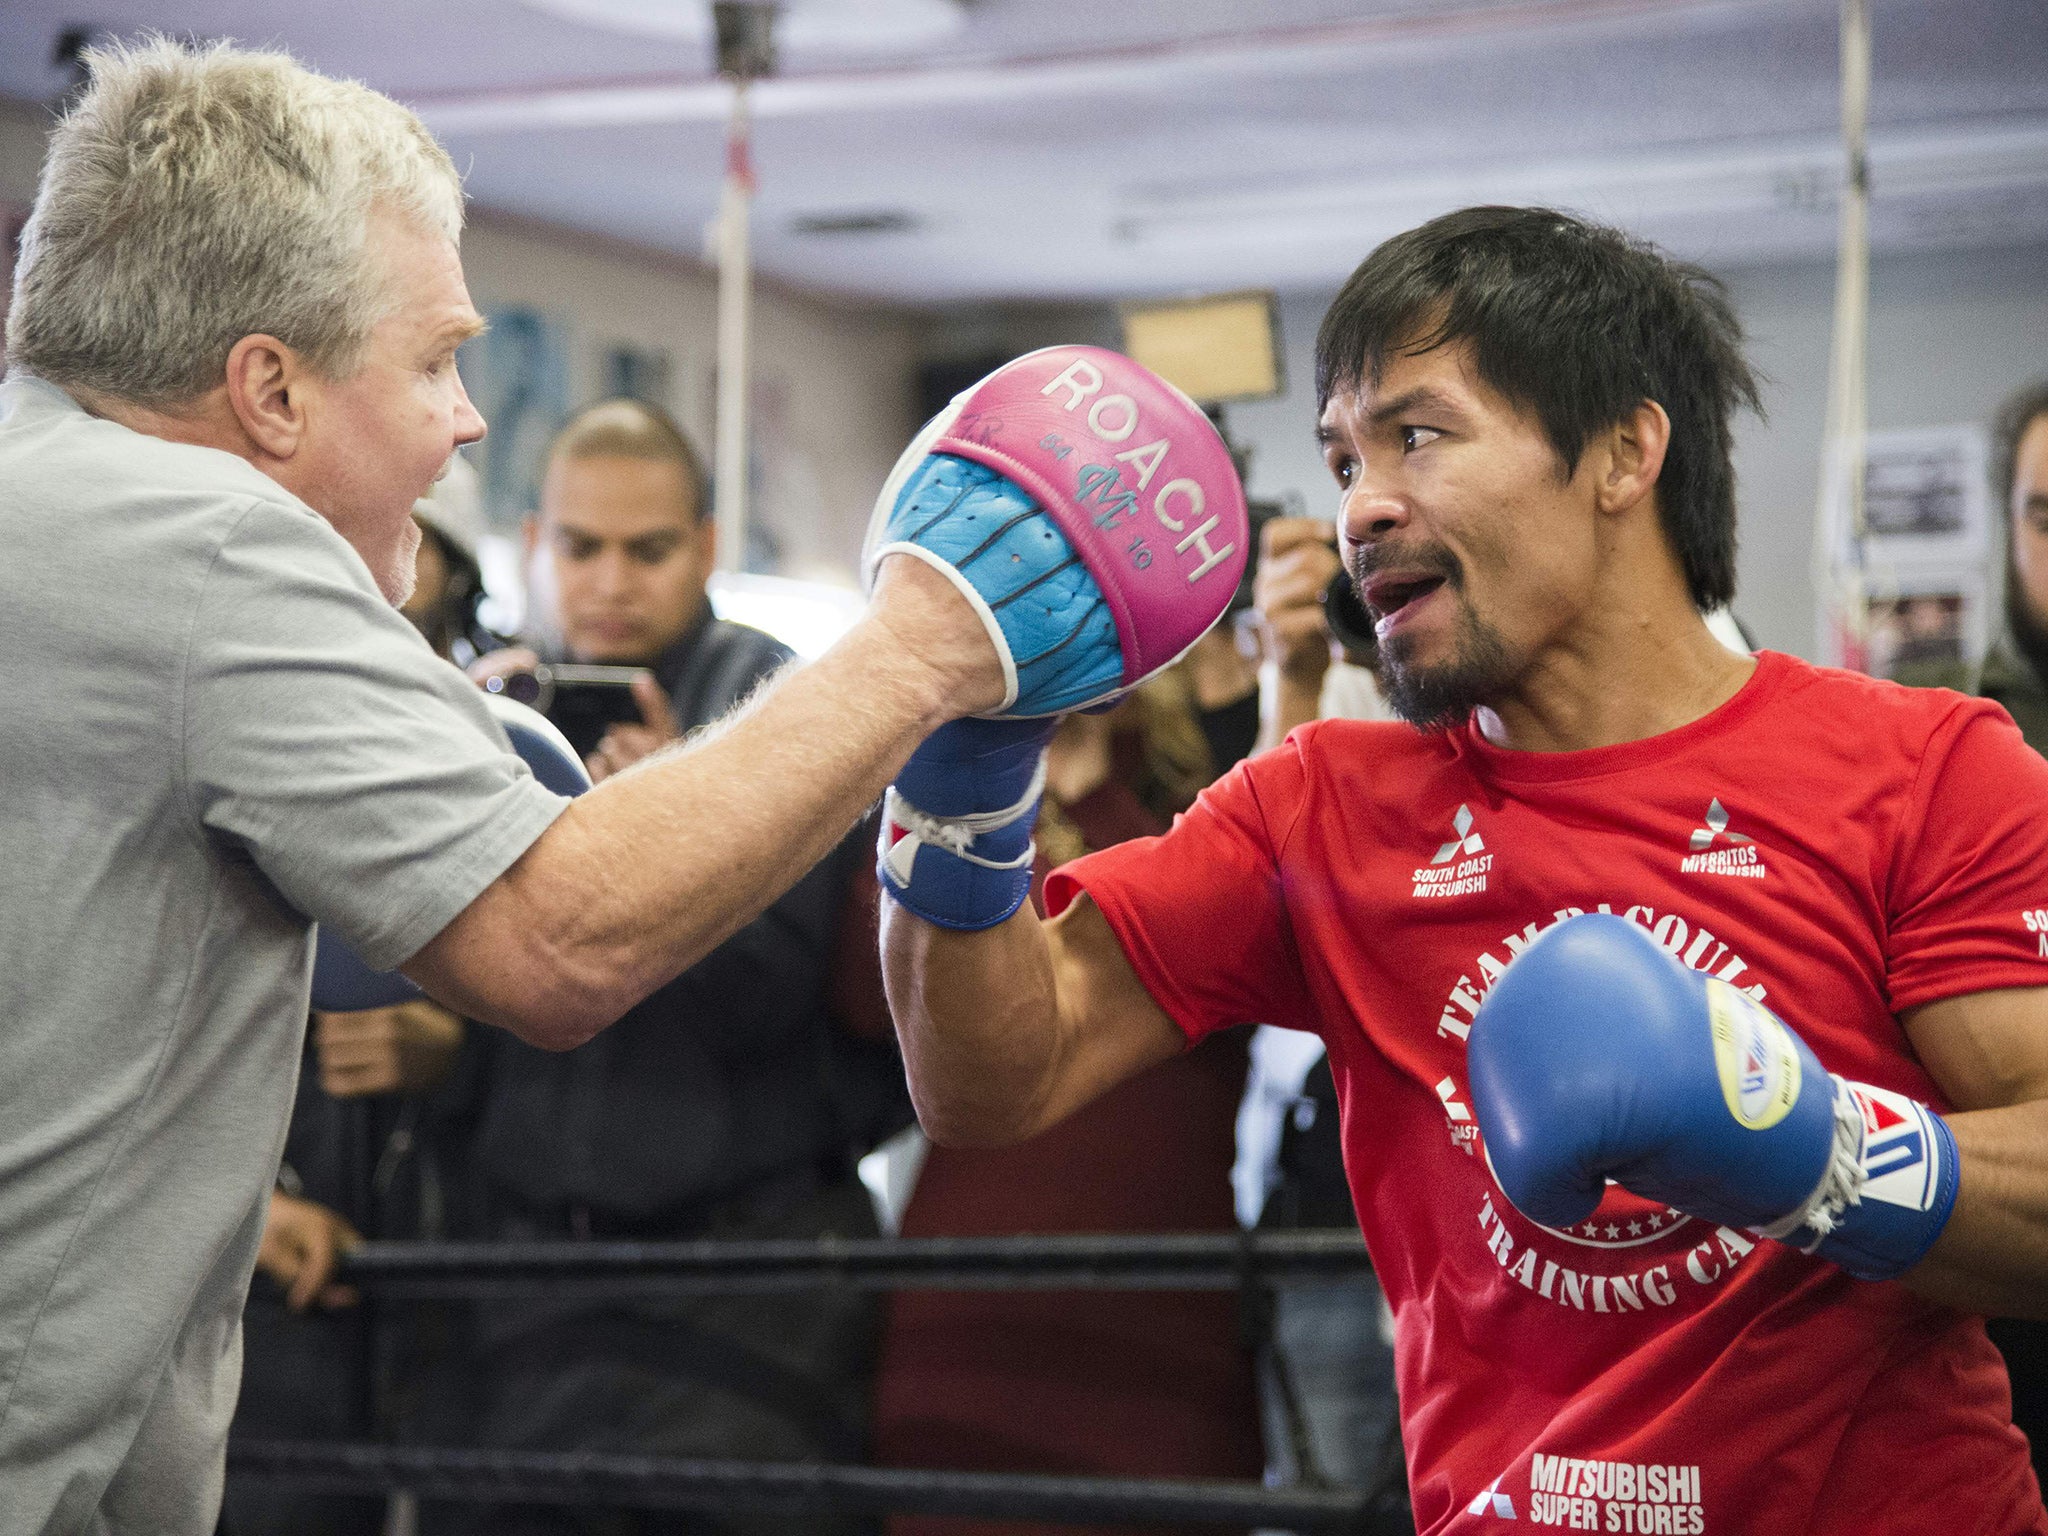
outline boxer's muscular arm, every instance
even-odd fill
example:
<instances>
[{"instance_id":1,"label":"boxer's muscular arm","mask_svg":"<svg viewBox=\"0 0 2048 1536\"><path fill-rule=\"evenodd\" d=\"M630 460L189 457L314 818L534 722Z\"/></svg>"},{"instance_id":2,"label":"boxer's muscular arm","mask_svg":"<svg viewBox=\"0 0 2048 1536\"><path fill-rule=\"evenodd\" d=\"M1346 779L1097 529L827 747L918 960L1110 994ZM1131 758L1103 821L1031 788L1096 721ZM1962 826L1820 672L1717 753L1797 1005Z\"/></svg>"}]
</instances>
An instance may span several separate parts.
<instances>
[{"instance_id":1,"label":"boxer's muscular arm","mask_svg":"<svg viewBox=\"0 0 2048 1536\"><path fill-rule=\"evenodd\" d=\"M1145 991L1099 908L1084 894L1057 918L1042 922L1028 903L996 927L966 933L940 928L885 900L883 916L884 975L920 1122L933 1140L950 1145L998 1146L1035 1136L1117 1083L1184 1050L1187 1039Z\"/></svg>"},{"instance_id":2,"label":"boxer's muscular arm","mask_svg":"<svg viewBox=\"0 0 2048 1536\"><path fill-rule=\"evenodd\" d=\"M1970 994L1925 1005L1901 1019L1917 1054L1956 1109L1945 1117L1956 1140L1961 1164L1957 1199L1950 1219L1926 1258L1902 1277L1902 1283L1932 1301L1992 1315L2048 1317L2048 989L2018 989Z\"/></svg>"},{"instance_id":3,"label":"boxer's muscular arm","mask_svg":"<svg viewBox=\"0 0 2048 1536\"><path fill-rule=\"evenodd\" d=\"M946 718L998 703L1004 684L984 629L943 578L914 560L885 561L869 614L816 663L793 670L713 738L663 751L575 800L533 845L403 968L427 992L467 1016L502 1025L537 1045L564 1049L587 1039L642 997L707 954L826 855L874 801L917 744Z\"/></svg>"}]
</instances>

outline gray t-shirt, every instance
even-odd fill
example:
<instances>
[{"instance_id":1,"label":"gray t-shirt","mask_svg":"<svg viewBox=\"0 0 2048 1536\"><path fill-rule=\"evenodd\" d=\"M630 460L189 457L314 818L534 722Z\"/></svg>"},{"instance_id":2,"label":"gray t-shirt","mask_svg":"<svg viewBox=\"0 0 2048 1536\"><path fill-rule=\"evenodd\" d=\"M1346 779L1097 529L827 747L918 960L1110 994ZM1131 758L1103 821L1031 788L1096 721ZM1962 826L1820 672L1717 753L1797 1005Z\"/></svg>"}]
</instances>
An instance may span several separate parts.
<instances>
[{"instance_id":1,"label":"gray t-shirt","mask_svg":"<svg viewBox=\"0 0 2048 1536\"><path fill-rule=\"evenodd\" d=\"M330 923L379 968L405 962L529 847L566 804L533 781L460 673L437 658L379 594L365 564L325 520L252 466L223 452L165 442L88 415L59 389L19 376L0 386L0 1531L207 1536L219 1501L225 1433L239 1383L239 1322L288 1119L308 1008L312 922Z\"/></svg>"}]
</instances>

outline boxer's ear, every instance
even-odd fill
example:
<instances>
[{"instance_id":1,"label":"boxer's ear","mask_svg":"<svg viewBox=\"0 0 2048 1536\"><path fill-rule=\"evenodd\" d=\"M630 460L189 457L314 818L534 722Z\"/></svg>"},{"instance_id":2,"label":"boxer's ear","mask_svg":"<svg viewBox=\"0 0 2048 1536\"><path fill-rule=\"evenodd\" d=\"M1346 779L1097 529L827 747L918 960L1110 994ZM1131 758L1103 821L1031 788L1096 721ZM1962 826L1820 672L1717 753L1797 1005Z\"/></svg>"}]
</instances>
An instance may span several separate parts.
<instances>
[{"instance_id":1,"label":"boxer's ear","mask_svg":"<svg viewBox=\"0 0 2048 1536\"><path fill-rule=\"evenodd\" d=\"M307 381L308 370L296 351L273 336L259 333L243 336L230 351L226 368L227 402L252 445L268 458L286 461L295 455L303 439L306 422L305 401L299 397L300 387Z\"/></svg>"},{"instance_id":2,"label":"boxer's ear","mask_svg":"<svg viewBox=\"0 0 2048 1536\"><path fill-rule=\"evenodd\" d=\"M1665 461L1671 430L1668 415L1656 401L1646 399L1587 446L1595 476L1599 507L1602 512L1623 512L1640 503L1656 485Z\"/></svg>"}]
</instances>

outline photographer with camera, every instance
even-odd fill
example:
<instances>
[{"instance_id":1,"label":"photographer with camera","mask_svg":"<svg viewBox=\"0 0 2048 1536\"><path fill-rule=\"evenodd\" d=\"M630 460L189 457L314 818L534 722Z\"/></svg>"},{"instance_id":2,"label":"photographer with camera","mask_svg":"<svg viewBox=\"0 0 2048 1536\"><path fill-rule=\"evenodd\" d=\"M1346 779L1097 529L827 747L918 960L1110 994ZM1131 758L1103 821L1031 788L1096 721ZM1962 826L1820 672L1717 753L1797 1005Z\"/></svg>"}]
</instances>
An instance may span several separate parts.
<instances>
[{"instance_id":1,"label":"photographer with camera","mask_svg":"<svg viewBox=\"0 0 2048 1536\"><path fill-rule=\"evenodd\" d=\"M872 1207L851 1166L878 1101L903 1089L890 1048L851 1039L828 1013L827 996L850 868L843 848L719 948L572 1054L543 1051L496 1030L472 1030L449 1093L468 1134L477 1187L476 1235L506 1240L874 1236ZM538 514L525 529L537 594L560 645L484 656L471 674L547 711L602 781L728 711L792 655L768 634L714 617L705 588L715 560L706 478L694 448L658 407L618 398L573 416L552 444ZM478 1358L465 1411L472 1444L518 1448L849 1461L863 1454L874 1314L872 1299L843 1291L789 1296L713 1297L567 1307L497 1303L477 1308ZM493 1511L494 1530L575 1530L573 1511ZM841 1531L848 1522L822 1517L802 1530Z\"/></svg>"},{"instance_id":2,"label":"photographer with camera","mask_svg":"<svg viewBox=\"0 0 2048 1536\"><path fill-rule=\"evenodd\" d=\"M1293 729L1322 717L1382 719L1392 717L1377 688L1377 647L1370 617L1361 605L1337 554L1335 525L1327 520L1281 513L1261 522L1257 557L1249 576L1264 656L1260 682L1260 752L1279 745Z\"/></svg>"},{"instance_id":3,"label":"photographer with camera","mask_svg":"<svg viewBox=\"0 0 2048 1536\"><path fill-rule=\"evenodd\" d=\"M1270 1475L1285 1483L1327 1481L1382 1489L1398 1500L1403 1477L1390 1337L1378 1283L1370 1274L1354 1279L1291 1282L1277 1287L1260 1366L1260 1392ZM1389 712L1376 688L1376 638L1338 557L1333 521L1281 514L1263 522L1251 582L1254 614L1262 643L1259 750L1271 749L1297 727L1323 717L1388 718ZM1250 1071L1238 1122L1238 1217L1262 1229L1356 1227L1342 1163L1335 1086L1320 1038L1263 1024L1252 1034Z\"/></svg>"}]
</instances>

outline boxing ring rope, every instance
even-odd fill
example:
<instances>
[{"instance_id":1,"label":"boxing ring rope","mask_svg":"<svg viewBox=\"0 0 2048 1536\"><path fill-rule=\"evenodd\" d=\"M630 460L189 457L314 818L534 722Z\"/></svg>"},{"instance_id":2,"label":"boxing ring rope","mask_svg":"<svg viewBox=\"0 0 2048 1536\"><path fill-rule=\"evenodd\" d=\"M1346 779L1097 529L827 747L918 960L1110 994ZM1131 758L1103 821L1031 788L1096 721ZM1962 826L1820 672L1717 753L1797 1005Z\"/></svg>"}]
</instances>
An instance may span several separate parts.
<instances>
[{"instance_id":1,"label":"boxing ring rope","mask_svg":"<svg viewBox=\"0 0 2048 1536\"><path fill-rule=\"evenodd\" d=\"M1275 1489L1224 1480L1084 1477L669 1458L613 1454L488 1451L360 1444L231 1441L227 1466L237 1476L283 1480L310 1491L363 1495L407 1492L422 1499L760 1511L897 1513L993 1519L1142 1524L1197 1523L1372 1536L1412 1536L1412 1526L1366 1489Z\"/></svg>"},{"instance_id":2,"label":"boxing ring rope","mask_svg":"<svg viewBox=\"0 0 2048 1536\"><path fill-rule=\"evenodd\" d=\"M456 1243L369 1242L345 1257L337 1278L382 1299L471 1299L573 1292L576 1296L777 1292L831 1286L864 1290L923 1289L990 1291L1046 1289L1165 1290L1231 1290L1276 1280L1328 1280L1363 1275L1369 1267L1363 1242L1355 1232L1298 1230L1262 1233L1039 1235L1017 1237Z\"/></svg>"},{"instance_id":3,"label":"boxing ring rope","mask_svg":"<svg viewBox=\"0 0 2048 1536\"><path fill-rule=\"evenodd\" d=\"M230 1472L319 1492L489 1502L946 1515L971 1518L1143 1524L1185 1522L1372 1536L1407 1536L1413 1530L1397 1490L1311 1485L1278 1489L1224 1480L1038 1475L678 1458L584 1452L523 1452L362 1443L237 1440L229 1448ZM1288 1280L1336 1280L1368 1273L1367 1251L1355 1230L1297 1230L1260 1233L636 1242L368 1242L345 1257L338 1277L381 1302L509 1297L783 1292L818 1287L1000 1291L1038 1289L1249 1290Z\"/></svg>"}]
</instances>

